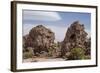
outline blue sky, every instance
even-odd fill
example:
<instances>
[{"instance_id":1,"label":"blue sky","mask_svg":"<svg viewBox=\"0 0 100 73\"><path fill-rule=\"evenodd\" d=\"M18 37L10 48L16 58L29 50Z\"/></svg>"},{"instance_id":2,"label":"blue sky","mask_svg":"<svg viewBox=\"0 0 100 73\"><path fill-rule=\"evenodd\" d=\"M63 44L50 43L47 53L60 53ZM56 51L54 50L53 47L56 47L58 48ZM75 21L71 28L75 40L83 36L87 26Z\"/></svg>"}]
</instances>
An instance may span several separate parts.
<instances>
[{"instance_id":1,"label":"blue sky","mask_svg":"<svg viewBox=\"0 0 100 73\"><path fill-rule=\"evenodd\" d=\"M81 24L84 24L85 28L89 35L87 36L90 36L91 26L91 15L90 13L86 13L72 12L60 12L56 11L58 12L44 11L37 11L27 10L23 10L23 17L22 15L23 19L22 17L23 29L23 35L24 35L28 34L29 30L30 30L34 27L38 25L42 25L41 24L50 29L54 32L55 32L56 39L54 40L58 41L62 41L64 39L66 31L67 31L67 29L70 25L71 24L75 21L78 21L76 20L80 21Z\"/></svg>"}]
</instances>

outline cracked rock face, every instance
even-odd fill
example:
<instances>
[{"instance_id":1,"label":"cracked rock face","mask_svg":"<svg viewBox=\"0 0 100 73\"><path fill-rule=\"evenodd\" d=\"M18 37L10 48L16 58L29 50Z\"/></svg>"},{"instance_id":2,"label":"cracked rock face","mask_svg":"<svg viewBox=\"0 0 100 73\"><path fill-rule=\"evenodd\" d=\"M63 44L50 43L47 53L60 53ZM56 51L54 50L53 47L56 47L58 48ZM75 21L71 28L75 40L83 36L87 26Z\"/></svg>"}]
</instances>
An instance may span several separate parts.
<instances>
[{"instance_id":1,"label":"cracked rock face","mask_svg":"<svg viewBox=\"0 0 100 73\"><path fill-rule=\"evenodd\" d=\"M71 49L76 48L80 48L84 49L85 47L85 45L84 45L87 35L88 35L85 31L84 25L79 23L79 21L75 21L75 22L71 24L71 25L68 29L66 33L65 37L62 43L61 52L62 56L64 56L68 51L69 53Z\"/></svg>"},{"instance_id":2,"label":"cracked rock face","mask_svg":"<svg viewBox=\"0 0 100 73\"><path fill-rule=\"evenodd\" d=\"M40 53L43 51L48 52L49 47L52 46L53 42L54 44L55 35L51 30L47 28L42 25L39 25L31 29L28 35L26 36L24 36L23 41L24 41L23 45L25 48L29 47L33 47L34 48L34 52L37 53L35 52Z\"/></svg>"}]
</instances>

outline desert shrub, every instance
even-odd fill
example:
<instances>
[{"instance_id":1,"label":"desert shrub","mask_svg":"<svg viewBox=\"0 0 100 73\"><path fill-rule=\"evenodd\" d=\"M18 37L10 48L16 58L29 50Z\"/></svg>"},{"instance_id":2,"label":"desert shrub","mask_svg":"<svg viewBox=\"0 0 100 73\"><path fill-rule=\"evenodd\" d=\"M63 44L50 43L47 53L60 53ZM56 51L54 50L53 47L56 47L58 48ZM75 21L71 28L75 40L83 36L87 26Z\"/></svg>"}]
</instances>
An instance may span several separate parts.
<instances>
[{"instance_id":1,"label":"desert shrub","mask_svg":"<svg viewBox=\"0 0 100 73\"><path fill-rule=\"evenodd\" d=\"M32 54L28 52L24 52L23 55L24 60L25 59L32 58Z\"/></svg>"},{"instance_id":2,"label":"desert shrub","mask_svg":"<svg viewBox=\"0 0 100 73\"><path fill-rule=\"evenodd\" d=\"M24 52L23 53L23 58L25 59L32 58L32 57L34 53L32 49L33 48L28 48L28 51Z\"/></svg>"},{"instance_id":3,"label":"desert shrub","mask_svg":"<svg viewBox=\"0 0 100 73\"><path fill-rule=\"evenodd\" d=\"M48 53L49 58L50 57L54 57L55 55L55 57L59 56L60 52L59 54L60 48L59 43L54 43L50 48L49 46Z\"/></svg>"},{"instance_id":4,"label":"desert shrub","mask_svg":"<svg viewBox=\"0 0 100 73\"><path fill-rule=\"evenodd\" d=\"M55 48L51 47L48 49L48 56L51 57L52 57L53 54L52 53L54 49Z\"/></svg>"},{"instance_id":5,"label":"desert shrub","mask_svg":"<svg viewBox=\"0 0 100 73\"><path fill-rule=\"evenodd\" d=\"M72 49L71 50L69 57L68 55L68 60L77 60L84 59L85 54L84 56L84 50L81 48L74 48Z\"/></svg>"}]
</instances>

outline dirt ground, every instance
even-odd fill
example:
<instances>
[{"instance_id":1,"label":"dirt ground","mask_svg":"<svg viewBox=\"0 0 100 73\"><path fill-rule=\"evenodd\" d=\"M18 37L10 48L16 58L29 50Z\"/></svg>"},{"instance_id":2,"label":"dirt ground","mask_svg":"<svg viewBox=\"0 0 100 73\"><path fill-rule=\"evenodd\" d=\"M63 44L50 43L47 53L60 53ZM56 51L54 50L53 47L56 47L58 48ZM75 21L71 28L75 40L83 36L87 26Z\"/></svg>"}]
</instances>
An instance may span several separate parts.
<instances>
[{"instance_id":1,"label":"dirt ground","mask_svg":"<svg viewBox=\"0 0 100 73\"><path fill-rule=\"evenodd\" d=\"M23 59L23 63L28 62L48 62L61 61L65 61L65 59L59 58L30 58L28 59Z\"/></svg>"}]
</instances>

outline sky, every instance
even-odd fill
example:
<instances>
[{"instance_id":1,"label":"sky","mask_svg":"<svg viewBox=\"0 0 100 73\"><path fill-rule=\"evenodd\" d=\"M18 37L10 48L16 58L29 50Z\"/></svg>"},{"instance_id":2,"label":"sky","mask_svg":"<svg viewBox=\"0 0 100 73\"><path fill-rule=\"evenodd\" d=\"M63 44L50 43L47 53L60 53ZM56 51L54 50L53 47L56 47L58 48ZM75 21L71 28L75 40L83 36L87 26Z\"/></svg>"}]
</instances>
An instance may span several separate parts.
<instances>
[{"instance_id":1,"label":"sky","mask_svg":"<svg viewBox=\"0 0 100 73\"><path fill-rule=\"evenodd\" d=\"M65 12L55 11L57 12L53 11L41 11L27 10L23 10L22 13L22 17L23 31L23 35L24 35L28 34L30 30L34 27L38 25L44 25L45 27L51 29L54 33L55 31L55 41L63 41L64 38L68 27L75 21L78 21L76 20L80 21L81 24L84 24L86 30L85 30L88 34L89 37L91 34L91 14L89 13L84 13L80 12L82 13L76 12Z\"/></svg>"}]
</instances>

